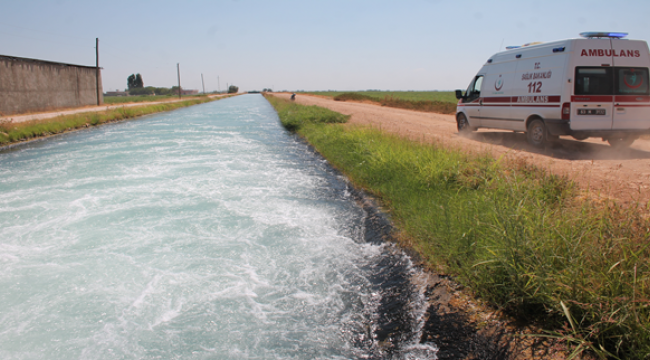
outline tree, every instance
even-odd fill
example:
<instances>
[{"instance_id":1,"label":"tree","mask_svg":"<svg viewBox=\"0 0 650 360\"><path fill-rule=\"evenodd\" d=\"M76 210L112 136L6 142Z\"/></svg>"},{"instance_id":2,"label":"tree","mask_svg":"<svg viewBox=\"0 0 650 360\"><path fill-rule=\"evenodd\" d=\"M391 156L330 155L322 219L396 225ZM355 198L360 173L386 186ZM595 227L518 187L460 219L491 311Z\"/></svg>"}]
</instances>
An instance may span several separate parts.
<instances>
[{"instance_id":1,"label":"tree","mask_svg":"<svg viewBox=\"0 0 650 360\"><path fill-rule=\"evenodd\" d=\"M237 93L239 89L238 87L234 85L230 85L228 89L228 93L230 94L231 93Z\"/></svg>"},{"instance_id":2,"label":"tree","mask_svg":"<svg viewBox=\"0 0 650 360\"><path fill-rule=\"evenodd\" d=\"M128 89L131 89L135 87L135 76L136 75L132 74L127 78L127 83Z\"/></svg>"},{"instance_id":3,"label":"tree","mask_svg":"<svg viewBox=\"0 0 650 360\"><path fill-rule=\"evenodd\" d=\"M138 72L137 76L136 74L131 74L127 79L127 81L128 89L141 88L145 87L144 86L142 77Z\"/></svg>"},{"instance_id":4,"label":"tree","mask_svg":"<svg viewBox=\"0 0 650 360\"><path fill-rule=\"evenodd\" d=\"M136 85L135 87L139 88L143 88L144 86L143 80L141 75L138 73L137 75L136 73L135 84Z\"/></svg>"}]
</instances>

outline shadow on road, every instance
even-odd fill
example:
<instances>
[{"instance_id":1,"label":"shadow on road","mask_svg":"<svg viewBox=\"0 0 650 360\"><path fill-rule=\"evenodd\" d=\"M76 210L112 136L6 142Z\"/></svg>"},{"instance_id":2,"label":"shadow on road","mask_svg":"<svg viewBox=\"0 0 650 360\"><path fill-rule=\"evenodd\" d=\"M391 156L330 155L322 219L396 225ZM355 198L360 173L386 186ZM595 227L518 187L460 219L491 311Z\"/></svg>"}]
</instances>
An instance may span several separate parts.
<instances>
[{"instance_id":1,"label":"shadow on road","mask_svg":"<svg viewBox=\"0 0 650 360\"><path fill-rule=\"evenodd\" d=\"M557 142L553 143L542 149L536 148L528 144L524 133L504 132L477 132L472 134L467 138L484 143L504 146L512 149L517 150L544 155L558 159L567 160L623 160L650 159L650 152L643 150L635 149L633 143L632 148L616 149L605 143L583 142L566 138L562 138Z\"/></svg>"}]
</instances>

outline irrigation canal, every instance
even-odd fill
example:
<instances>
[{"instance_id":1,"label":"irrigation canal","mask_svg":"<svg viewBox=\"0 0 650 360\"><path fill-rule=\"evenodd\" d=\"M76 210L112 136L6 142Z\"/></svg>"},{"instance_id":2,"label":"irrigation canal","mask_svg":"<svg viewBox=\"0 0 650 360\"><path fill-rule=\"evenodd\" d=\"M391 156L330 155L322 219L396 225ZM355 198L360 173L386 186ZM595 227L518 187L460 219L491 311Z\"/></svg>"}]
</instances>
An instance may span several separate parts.
<instances>
[{"instance_id":1,"label":"irrigation canal","mask_svg":"<svg viewBox=\"0 0 650 360\"><path fill-rule=\"evenodd\" d=\"M336 359L435 358L435 344L419 344L424 306L422 292L408 280L419 274L407 257L390 245L377 241L378 230L369 228L369 213L358 205L356 192L311 149L282 128L274 110L261 95L247 95L55 137L0 151L0 359L304 359L311 358Z\"/></svg>"}]
</instances>

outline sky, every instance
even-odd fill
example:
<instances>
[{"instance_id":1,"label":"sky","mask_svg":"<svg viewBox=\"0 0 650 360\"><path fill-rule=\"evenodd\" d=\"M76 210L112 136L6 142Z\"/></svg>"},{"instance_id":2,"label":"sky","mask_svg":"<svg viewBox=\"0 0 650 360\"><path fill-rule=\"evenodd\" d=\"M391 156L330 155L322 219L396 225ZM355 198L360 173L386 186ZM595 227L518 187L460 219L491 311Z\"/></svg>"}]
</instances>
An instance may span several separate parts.
<instances>
[{"instance_id":1,"label":"sky","mask_svg":"<svg viewBox=\"0 0 650 360\"><path fill-rule=\"evenodd\" d=\"M146 86L169 87L177 85L177 63L183 88L209 92L235 85L244 91L265 89L297 91L338 90L449 90L466 88L471 79L490 56L510 45L574 38L584 31L621 31L630 33L628 38L650 40L650 0L544 0L475 0L405 0L395 1L373 0L189 0L179 1L119 0L107 1L85 0L0 0L0 54L81 65L96 66L95 39L99 37L99 61L102 71L104 91L125 90L128 75L140 73Z\"/></svg>"}]
</instances>

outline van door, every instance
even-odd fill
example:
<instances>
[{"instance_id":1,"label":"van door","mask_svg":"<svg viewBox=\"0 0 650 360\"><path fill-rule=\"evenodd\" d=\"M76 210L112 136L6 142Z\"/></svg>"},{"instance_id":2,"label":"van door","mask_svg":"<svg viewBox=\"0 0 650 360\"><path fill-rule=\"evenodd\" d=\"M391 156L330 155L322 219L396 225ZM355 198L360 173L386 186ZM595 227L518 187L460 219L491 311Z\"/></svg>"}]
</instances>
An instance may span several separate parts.
<instances>
[{"instance_id":1,"label":"van door","mask_svg":"<svg viewBox=\"0 0 650 360\"><path fill-rule=\"evenodd\" d=\"M650 129L650 99L649 72L648 67L650 63L646 42L612 40L612 44L614 59L614 88L615 92L614 103L613 124L612 129L617 130Z\"/></svg>"},{"instance_id":2,"label":"van door","mask_svg":"<svg viewBox=\"0 0 650 360\"><path fill-rule=\"evenodd\" d=\"M506 129L514 130L516 126L510 116L511 108L511 96L514 79L515 64L511 61L509 62L497 63L489 66L489 70L485 77L481 96L482 100L481 113L481 122L484 127Z\"/></svg>"},{"instance_id":3,"label":"van door","mask_svg":"<svg viewBox=\"0 0 650 360\"><path fill-rule=\"evenodd\" d=\"M571 130L608 130L612 129L613 113L614 76L611 43L611 39L585 39L576 41L576 47L574 51L575 60L574 91L572 98Z\"/></svg>"},{"instance_id":4,"label":"van door","mask_svg":"<svg viewBox=\"0 0 650 360\"><path fill-rule=\"evenodd\" d=\"M469 122L471 127L479 127L481 124L481 118L480 120L482 102L481 99L481 88L483 81L484 75L477 75L472 81L469 86L466 92L465 96L462 100L462 104L468 117Z\"/></svg>"},{"instance_id":5,"label":"van door","mask_svg":"<svg viewBox=\"0 0 650 360\"><path fill-rule=\"evenodd\" d=\"M515 96L512 97L511 124L520 127L512 130L526 131L526 121L532 115L538 115L546 121L558 121L560 117L561 99L563 92L567 62L570 56L565 52L567 44L544 45L536 47L524 52L517 62L513 87Z\"/></svg>"},{"instance_id":6,"label":"van door","mask_svg":"<svg viewBox=\"0 0 650 360\"><path fill-rule=\"evenodd\" d=\"M572 98L573 113L571 116L571 129L576 130L609 130L612 128L613 92L613 67L581 67L579 66L575 68L575 78L574 95Z\"/></svg>"}]
</instances>

